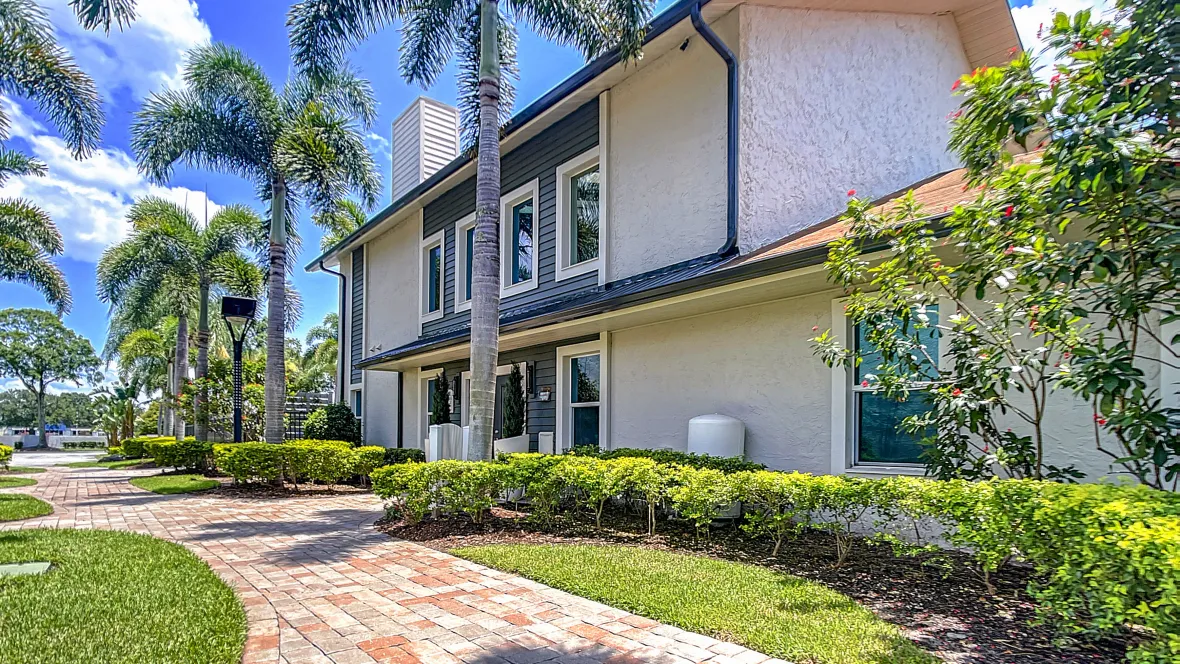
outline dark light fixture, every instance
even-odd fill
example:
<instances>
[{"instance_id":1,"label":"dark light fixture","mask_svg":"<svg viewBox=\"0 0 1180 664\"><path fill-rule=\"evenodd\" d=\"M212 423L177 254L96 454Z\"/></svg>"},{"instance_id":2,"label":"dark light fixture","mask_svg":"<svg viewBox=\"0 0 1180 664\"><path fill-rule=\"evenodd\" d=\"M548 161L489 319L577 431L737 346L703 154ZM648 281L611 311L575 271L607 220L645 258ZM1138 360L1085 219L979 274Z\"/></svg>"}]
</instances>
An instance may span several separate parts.
<instances>
[{"instance_id":1,"label":"dark light fixture","mask_svg":"<svg viewBox=\"0 0 1180 664\"><path fill-rule=\"evenodd\" d=\"M222 317L228 328L233 344L234 363L233 368L233 411L234 442L242 442L242 356L244 339L257 310L257 301L253 299L229 296L222 297L221 310Z\"/></svg>"}]
</instances>

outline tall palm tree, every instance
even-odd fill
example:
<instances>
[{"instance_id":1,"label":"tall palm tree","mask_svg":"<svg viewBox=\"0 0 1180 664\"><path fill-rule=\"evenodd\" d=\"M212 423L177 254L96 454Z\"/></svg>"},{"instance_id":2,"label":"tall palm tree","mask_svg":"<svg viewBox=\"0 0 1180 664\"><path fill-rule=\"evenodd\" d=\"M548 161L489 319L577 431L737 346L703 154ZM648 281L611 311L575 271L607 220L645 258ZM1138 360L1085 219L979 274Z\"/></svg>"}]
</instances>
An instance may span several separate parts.
<instances>
[{"instance_id":1,"label":"tall palm tree","mask_svg":"<svg viewBox=\"0 0 1180 664\"><path fill-rule=\"evenodd\" d=\"M239 251L263 226L262 218L245 206L231 206L220 209L204 226L186 208L161 198L147 197L135 202L127 216L133 227L128 239L107 249L98 265L98 292L103 300L132 311L149 308L157 298L173 306L177 321L177 347L175 369L177 394L182 387L188 371L188 316L194 305L197 312L197 359L196 376L203 379L207 375L210 326L208 307L211 290L215 285L233 283L252 267ZM194 400L197 440L207 440L207 421L202 410L203 396L199 391ZM174 427L182 431L181 414L174 414Z\"/></svg>"},{"instance_id":2,"label":"tall palm tree","mask_svg":"<svg viewBox=\"0 0 1180 664\"><path fill-rule=\"evenodd\" d=\"M32 101L58 130L76 158L85 158L95 150L104 119L99 95L94 83L59 44L44 10L31 0L0 0L0 91ZM23 283L39 290L60 313L68 311L72 303L70 291L62 273L50 258L61 254L64 247L60 233L47 213L29 201L15 198L0 199L0 280ZM0 107L0 187L11 176L44 176L47 171L45 164L27 155L2 146L9 136L10 122ZM101 0L90 0L87 5L106 4Z\"/></svg>"},{"instance_id":3,"label":"tall palm tree","mask_svg":"<svg viewBox=\"0 0 1180 664\"><path fill-rule=\"evenodd\" d=\"M320 211L355 192L369 205L374 204L381 185L373 159L364 143L364 132L377 116L371 86L344 67L326 68L319 77L296 76L279 92L256 64L236 48L220 44L210 44L189 51L184 71L184 88L155 94L145 102L132 128L132 143L141 170L160 183L168 180L176 163L240 175L254 181L262 198L270 201L268 294L267 301L267 374L265 384L265 441L276 444L283 441L283 411L286 397L284 359L288 213L302 197Z\"/></svg>"},{"instance_id":4,"label":"tall palm tree","mask_svg":"<svg viewBox=\"0 0 1180 664\"><path fill-rule=\"evenodd\" d=\"M372 32L402 19L401 75L410 81L428 87L438 78L454 54L458 53L461 104L466 135L477 137L476 225L472 264L472 298L470 331L471 381L469 402L471 427L469 459L491 458L498 349L500 277L499 255L500 128L511 109L510 93L501 74L515 71L515 30L500 10L498 0L301 0L289 11L288 20L296 64L314 77L345 57L346 52ZM589 59L616 45L625 61L639 57L654 0L612 0L608 2L586 2L582 0L511 0L511 13L528 24L539 34L561 44L575 46Z\"/></svg>"},{"instance_id":5,"label":"tall palm tree","mask_svg":"<svg viewBox=\"0 0 1180 664\"><path fill-rule=\"evenodd\" d=\"M73 8L81 25L88 31L102 26L104 31L109 33L113 22L120 28L134 20L135 0L70 0L70 4Z\"/></svg>"}]
</instances>

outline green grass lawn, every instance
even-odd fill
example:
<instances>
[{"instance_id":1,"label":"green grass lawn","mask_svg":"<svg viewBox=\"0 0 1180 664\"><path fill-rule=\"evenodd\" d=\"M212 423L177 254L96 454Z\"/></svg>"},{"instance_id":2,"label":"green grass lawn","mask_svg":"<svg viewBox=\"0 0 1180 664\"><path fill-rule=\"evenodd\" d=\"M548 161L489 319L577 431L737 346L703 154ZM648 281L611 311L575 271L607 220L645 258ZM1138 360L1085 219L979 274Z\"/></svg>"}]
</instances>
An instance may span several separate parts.
<instances>
[{"instance_id":1,"label":"green grass lawn","mask_svg":"<svg viewBox=\"0 0 1180 664\"><path fill-rule=\"evenodd\" d=\"M219 486L221 482L195 474L182 474L180 475L160 475L132 478L129 483L137 487L160 494L176 494L203 491Z\"/></svg>"},{"instance_id":2,"label":"green grass lawn","mask_svg":"<svg viewBox=\"0 0 1180 664\"><path fill-rule=\"evenodd\" d=\"M143 465L151 462L151 459L127 459L127 460L107 462L92 461L72 462L60 465L69 468L97 468L114 469L131 468Z\"/></svg>"},{"instance_id":3,"label":"green grass lawn","mask_svg":"<svg viewBox=\"0 0 1180 664\"><path fill-rule=\"evenodd\" d=\"M0 522L21 520L51 514L54 509L49 503L25 494L0 494Z\"/></svg>"},{"instance_id":4,"label":"green grass lawn","mask_svg":"<svg viewBox=\"0 0 1180 664\"><path fill-rule=\"evenodd\" d=\"M4 476L0 476L0 489L14 488L35 485L37 481L31 478Z\"/></svg>"},{"instance_id":5,"label":"green grass lawn","mask_svg":"<svg viewBox=\"0 0 1180 664\"><path fill-rule=\"evenodd\" d=\"M21 474L42 473L46 471L46 468L40 467L10 466L7 471L0 470L0 476L11 474Z\"/></svg>"},{"instance_id":6,"label":"green grass lawn","mask_svg":"<svg viewBox=\"0 0 1180 664\"><path fill-rule=\"evenodd\" d=\"M4 661L70 664L78 662L200 664L239 664L246 636L246 614L232 590L202 561L179 545L138 534L102 531L34 529L0 534L0 563L50 561L54 567L44 575L0 578L0 624L13 628L0 630L0 652Z\"/></svg>"},{"instance_id":7,"label":"green grass lawn","mask_svg":"<svg viewBox=\"0 0 1180 664\"><path fill-rule=\"evenodd\" d=\"M938 661L902 636L899 630L846 596L814 582L754 566L670 552L618 546L564 545L496 545L459 548L452 554L502 570L513 572L572 593L685 629L732 641L772 656L800 663L835 664L926 664Z\"/></svg>"}]
</instances>

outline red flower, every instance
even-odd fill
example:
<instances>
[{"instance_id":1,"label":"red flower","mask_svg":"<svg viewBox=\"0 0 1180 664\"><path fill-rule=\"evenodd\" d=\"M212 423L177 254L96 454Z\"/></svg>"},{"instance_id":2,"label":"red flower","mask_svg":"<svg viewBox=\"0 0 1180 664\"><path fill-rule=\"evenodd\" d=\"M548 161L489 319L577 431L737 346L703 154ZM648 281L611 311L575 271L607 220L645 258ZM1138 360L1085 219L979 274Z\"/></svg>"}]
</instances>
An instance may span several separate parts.
<instances>
[{"instance_id":1,"label":"red flower","mask_svg":"<svg viewBox=\"0 0 1180 664\"><path fill-rule=\"evenodd\" d=\"M985 454L989 453L989 447L986 443L984 447L983 446L983 451Z\"/></svg>"},{"instance_id":2,"label":"red flower","mask_svg":"<svg viewBox=\"0 0 1180 664\"><path fill-rule=\"evenodd\" d=\"M937 269L937 268L941 267L941 261L936 260L932 265L932 267Z\"/></svg>"},{"instance_id":3,"label":"red flower","mask_svg":"<svg viewBox=\"0 0 1180 664\"><path fill-rule=\"evenodd\" d=\"M1014 209L1014 205L1010 205L1006 207L1004 212L1004 216L1008 217L1012 216Z\"/></svg>"},{"instance_id":4,"label":"red flower","mask_svg":"<svg viewBox=\"0 0 1180 664\"><path fill-rule=\"evenodd\" d=\"M852 197L856 195L856 190L854 189L850 189L846 192L848 197Z\"/></svg>"},{"instance_id":5,"label":"red flower","mask_svg":"<svg viewBox=\"0 0 1180 664\"><path fill-rule=\"evenodd\" d=\"M1067 351L1062 355L1066 358L1070 358L1071 357L1071 353L1069 351Z\"/></svg>"},{"instance_id":6,"label":"red flower","mask_svg":"<svg viewBox=\"0 0 1180 664\"><path fill-rule=\"evenodd\" d=\"M1102 37L1106 38L1110 38L1112 34L1112 31L1108 28L1103 30L1101 34Z\"/></svg>"},{"instance_id":7,"label":"red flower","mask_svg":"<svg viewBox=\"0 0 1180 664\"><path fill-rule=\"evenodd\" d=\"M862 387L866 388L870 385L869 384L868 380L862 380L861 385Z\"/></svg>"},{"instance_id":8,"label":"red flower","mask_svg":"<svg viewBox=\"0 0 1180 664\"><path fill-rule=\"evenodd\" d=\"M1015 46L1010 49L1009 50L1009 54L1012 55L1016 54L1020 49L1018 46Z\"/></svg>"},{"instance_id":9,"label":"red flower","mask_svg":"<svg viewBox=\"0 0 1180 664\"><path fill-rule=\"evenodd\" d=\"M982 353L979 355L980 359L984 359L984 360L988 359L988 355L986 353Z\"/></svg>"},{"instance_id":10,"label":"red flower","mask_svg":"<svg viewBox=\"0 0 1180 664\"><path fill-rule=\"evenodd\" d=\"M958 79L952 84L951 89L953 91L957 90L960 86L961 84L961 79Z\"/></svg>"},{"instance_id":11,"label":"red flower","mask_svg":"<svg viewBox=\"0 0 1180 664\"><path fill-rule=\"evenodd\" d=\"M1107 422L1108 421L1104 418L1099 418L1098 417L1097 422L1100 426L1104 426Z\"/></svg>"},{"instance_id":12,"label":"red flower","mask_svg":"<svg viewBox=\"0 0 1180 664\"><path fill-rule=\"evenodd\" d=\"M1007 255L1011 254L1014 252L1014 248L1012 246L1008 246L1003 252Z\"/></svg>"},{"instance_id":13,"label":"red flower","mask_svg":"<svg viewBox=\"0 0 1180 664\"><path fill-rule=\"evenodd\" d=\"M819 330L818 326L813 326L812 331L814 332Z\"/></svg>"},{"instance_id":14,"label":"red flower","mask_svg":"<svg viewBox=\"0 0 1180 664\"><path fill-rule=\"evenodd\" d=\"M960 396L962 393L961 389L957 388L955 388L952 392L953 397L954 396Z\"/></svg>"}]
</instances>

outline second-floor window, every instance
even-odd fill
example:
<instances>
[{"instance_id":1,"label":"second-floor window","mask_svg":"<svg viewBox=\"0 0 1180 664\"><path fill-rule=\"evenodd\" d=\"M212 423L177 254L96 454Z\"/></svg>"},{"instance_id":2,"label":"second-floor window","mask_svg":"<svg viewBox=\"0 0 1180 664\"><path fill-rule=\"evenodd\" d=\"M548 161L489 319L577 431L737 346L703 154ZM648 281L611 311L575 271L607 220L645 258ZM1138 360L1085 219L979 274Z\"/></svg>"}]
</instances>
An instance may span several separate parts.
<instances>
[{"instance_id":1,"label":"second-floor window","mask_svg":"<svg viewBox=\"0 0 1180 664\"><path fill-rule=\"evenodd\" d=\"M443 263L445 252L444 242L445 238L443 230L422 241L422 279L421 312L423 321L435 320L443 315L443 298L444 294L443 271Z\"/></svg>"},{"instance_id":2,"label":"second-floor window","mask_svg":"<svg viewBox=\"0 0 1180 664\"><path fill-rule=\"evenodd\" d=\"M502 295L509 295L535 288L537 284L538 257L536 244L538 235L537 221L538 181L534 181L510 193L502 199L501 263L502 267Z\"/></svg>"},{"instance_id":3,"label":"second-floor window","mask_svg":"<svg viewBox=\"0 0 1180 664\"><path fill-rule=\"evenodd\" d=\"M455 312L470 310L472 291L472 267L474 254L475 234L475 217L474 212L457 222L455 226L455 243L456 247L455 258Z\"/></svg>"},{"instance_id":4,"label":"second-floor window","mask_svg":"<svg viewBox=\"0 0 1180 664\"><path fill-rule=\"evenodd\" d=\"M601 175L597 147L557 167L558 209L557 231L559 256L557 279L571 277L597 269L601 251L600 239L602 235L601 220Z\"/></svg>"}]
</instances>

